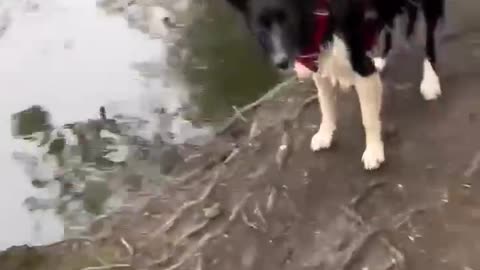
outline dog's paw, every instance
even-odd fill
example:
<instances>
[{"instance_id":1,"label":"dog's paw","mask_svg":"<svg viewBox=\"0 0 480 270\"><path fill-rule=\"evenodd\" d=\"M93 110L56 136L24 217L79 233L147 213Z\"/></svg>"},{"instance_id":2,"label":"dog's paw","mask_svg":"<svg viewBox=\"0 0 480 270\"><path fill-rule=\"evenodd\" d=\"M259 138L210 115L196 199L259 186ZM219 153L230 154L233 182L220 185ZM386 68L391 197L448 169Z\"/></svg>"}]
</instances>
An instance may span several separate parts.
<instances>
[{"instance_id":1,"label":"dog's paw","mask_svg":"<svg viewBox=\"0 0 480 270\"><path fill-rule=\"evenodd\" d=\"M426 77L422 80L420 88L420 91L422 95L425 100L433 100L438 99L441 95L441 89L438 77L435 75L431 77Z\"/></svg>"},{"instance_id":2,"label":"dog's paw","mask_svg":"<svg viewBox=\"0 0 480 270\"><path fill-rule=\"evenodd\" d=\"M424 74L420 87L420 91L425 100L434 100L440 97L441 95L441 88L439 79L436 73L430 63L426 60L425 59L424 68Z\"/></svg>"},{"instance_id":3,"label":"dog's paw","mask_svg":"<svg viewBox=\"0 0 480 270\"><path fill-rule=\"evenodd\" d=\"M384 59L380 57L376 57L373 59L374 65L379 72L383 70L386 64L386 63L385 59Z\"/></svg>"},{"instance_id":4,"label":"dog's paw","mask_svg":"<svg viewBox=\"0 0 480 270\"><path fill-rule=\"evenodd\" d=\"M333 139L333 135L335 128L328 128L324 126L321 125L319 131L312 137L310 146L312 151L317 151L330 148Z\"/></svg>"},{"instance_id":5,"label":"dog's paw","mask_svg":"<svg viewBox=\"0 0 480 270\"><path fill-rule=\"evenodd\" d=\"M384 148L382 141L377 143L371 143L367 145L362 157L362 161L366 170L374 170L379 168L381 164L385 161Z\"/></svg>"}]
</instances>

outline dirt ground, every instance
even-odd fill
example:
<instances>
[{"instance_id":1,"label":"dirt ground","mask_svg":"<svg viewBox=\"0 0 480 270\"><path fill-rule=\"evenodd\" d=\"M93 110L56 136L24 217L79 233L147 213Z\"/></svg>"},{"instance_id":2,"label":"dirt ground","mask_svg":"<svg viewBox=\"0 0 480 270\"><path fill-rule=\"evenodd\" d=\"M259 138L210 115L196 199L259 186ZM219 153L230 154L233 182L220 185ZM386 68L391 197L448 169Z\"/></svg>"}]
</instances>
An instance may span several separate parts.
<instances>
[{"instance_id":1,"label":"dirt ground","mask_svg":"<svg viewBox=\"0 0 480 270\"><path fill-rule=\"evenodd\" d=\"M202 149L192 149L185 154L186 164L178 168L175 179L164 188L162 194L146 197L139 193L133 204L141 207L127 208L112 216L101 219L92 226L91 237L71 240L45 247L17 247L0 254L0 269L16 270L55 269L206 269L210 270L273 269L379 269L480 269L480 239L478 231L480 224L480 188L474 180L480 180L480 94L478 87L480 72L480 21L476 16L480 6L469 0L448 1L449 17L441 35L439 45L441 80L444 92L440 100L428 103L422 100L418 88L421 73L411 63L421 64L419 55L401 48L393 54L384 74L386 84L384 110L387 164L377 172L365 172L360 161L364 143L357 99L354 92L340 96L340 119L335 148L314 154L308 149L310 138L318 126L320 116L316 104L311 98L314 92L311 84L294 85L271 101L264 102L257 110L245 113L245 122L239 121L216 141Z\"/></svg>"}]
</instances>

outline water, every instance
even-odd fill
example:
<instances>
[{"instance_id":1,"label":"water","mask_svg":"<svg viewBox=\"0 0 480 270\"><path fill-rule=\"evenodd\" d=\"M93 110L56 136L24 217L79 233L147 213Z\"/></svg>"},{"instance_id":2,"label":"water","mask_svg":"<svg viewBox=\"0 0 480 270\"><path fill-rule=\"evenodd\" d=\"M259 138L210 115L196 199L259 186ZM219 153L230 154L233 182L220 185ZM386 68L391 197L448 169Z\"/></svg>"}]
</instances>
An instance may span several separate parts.
<instances>
[{"instance_id":1,"label":"water","mask_svg":"<svg viewBox=\"0 0 480 270\"><path fill-rule=\"evenodd\" d=\"M75 225L88 223L87 212L83 204L71 204L68 214L59 215L58 208L62 185L53 180L65 171L69 161L63 168L53 155L45 155L49 146L38 147L44 133L38 131L39 140L30 141L12 137L17 127L11 124L11 116L36 104L48 112L52 127L60 127L64 124L98 118L99 106L105 106L108 115L125 115L144 121L140 128L135 128L135 134L151 141L158 136L167 144L203 144L212 138L211 128L206 125L194 125L177 111L186 107L191 119L221 119L232 111L232 105L242 105L259 95L276 81L276 76L261 58L258 51L245 35L245 29L238 25L231 12L217 1L196 1L193 7L188 1L171 1L168 9L147 9L135 4L122 12L111 14L105 11L119 3L103 1L107 9L99 9L95 0L4 0L0 5L0 85L2 92L0 102L0 160L4 176L0 183L0 250L16 245L26 244L37 245L52 243L70 235ZM172 9L187 26L179 37L171 38L170 30L158 23L150 27L143 23L153 16L173 16ZM107 189L101 203L119 204L118 198ZM67 143L76 141L70 130L59 129L66 137ZM103 172L99 178L108 178L111 172ZM103 186L94 186L89 189L99 192ZM29 205L35 205L35 212L28 209ZM74 222L67 222L67 216Z\"/></svg>"}]
</instances>

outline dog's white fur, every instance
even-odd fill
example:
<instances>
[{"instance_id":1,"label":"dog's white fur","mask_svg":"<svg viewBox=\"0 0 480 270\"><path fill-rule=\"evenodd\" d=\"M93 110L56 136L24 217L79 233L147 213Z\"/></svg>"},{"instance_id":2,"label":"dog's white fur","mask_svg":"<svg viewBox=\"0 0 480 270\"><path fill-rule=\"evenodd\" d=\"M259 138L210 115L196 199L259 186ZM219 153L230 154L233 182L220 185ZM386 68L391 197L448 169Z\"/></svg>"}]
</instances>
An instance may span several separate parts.
<instances>
[{"instance_id":1,"label":"dog's white fur","mask_svg":"<svg viewBox=\"0 0 480 270\"><path fill-rule=\"evenodd\" d=\"M423 78L420 87L420 91L423 96L425 100L434 100L441 96L441 89L439 79L429 60L425 58L423 66Z\"/></svg>"},{"instance_id":2,"label":"dog's white fur","mask_svg":"<svg viewBox=\"0 0 480 270\"><path fill-rule=\"evenodd\" d=\"M386 64L386 60L384 58L380 57L375 57L373 60L375 66L377 70L377 71L381 72L384 68Z\"/></svg>"},{"instance_id":3,"label":"dog's white fur","mask_svg":"<svg viewBox=\"0 0 480 270\"><path fill-rule=\"evenodd\" d=\"M365 131L365 139L366 145L365 150L362 156L362 161L366 170L373 170L379 168L381 164L385 161L384 144L381 135L382 126L380 116L383 86L380 78L379 71L383 70L386 63L385 59L381 58L373 58L377 71L366 78L355 73L349 60L347 47L343 41L334 35L333 41L330 47L323 51L318 61L319 71L312 76L318 91L318 95L320 110L322 116L322 120L318 131L311 139L311 150L316 151L329 148L331 146L336 128L337 115L336 108L336 101L337 93L335 88L338 84L339 88L343 90L347 90L354 86L358 95L361 111L363 124ZM426 100L433 100L438 98L441 94L441 90L438 76L429 61L425 59L423 67L424 73L420 89L421 93Z\"/></svg>"},{"instance_id":4,"label":"dog's white fur","mask_svg":"<svg viewBox=\"0 0 480 270\"><path fill-rule=\"evenodd\" d=\"M347 47L343 41L338 37L334 36L331 46L322 53L319 59L319 72L313 75L314 80L318 91L318 95L322 120L318 132L312 137L311 144L311 149L314 151L329 148L331 145L336 127L336 97L335 86L339 86L340 89L347 90L354 86L358 94L362 116L362 120L365 131L366 141L366 147L362 157L364 168L368 170L376 169L383 163L385 159L383 142L381 136L381 126L380 113L382 98L382 85L378 71L367 77L362 77L354 72L349 60Z\"/></svg>"}]
</instances>

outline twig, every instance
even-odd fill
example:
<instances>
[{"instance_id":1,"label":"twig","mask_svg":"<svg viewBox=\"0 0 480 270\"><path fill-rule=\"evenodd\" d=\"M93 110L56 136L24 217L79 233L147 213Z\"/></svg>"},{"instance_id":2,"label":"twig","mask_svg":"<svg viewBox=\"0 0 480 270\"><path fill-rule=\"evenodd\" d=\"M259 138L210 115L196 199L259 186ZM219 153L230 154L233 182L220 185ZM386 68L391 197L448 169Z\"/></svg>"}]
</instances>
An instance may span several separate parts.
<instances>
[{"instance_id":1,"label":"twig","mask_svg":"<svg viewBox=\"0 0 480 270\"><path fill-rule=\"evenodd\" d=\"M102 263L102 266L108 265L108 263L100 257L99 256L95 256L95 258L101 265Z\"/></svg>"},{"instance_id":2,"label":"twig","mask_svg":"<svg viewBox=\"0 0 480 270\"><path fill-rule=\"evenodd\" d=\"M77 241L91 243L95 242L95 239L96 241L98 237L77 237L73 238L70 238L44 246L45 247L52 247L64 244L67 244L74 241Z\"/></svg>"},{"instance_id":3,"label":"twig","mask_svg":"<svg viewBox=\"0 0 480 270\"><path fill-rule=\"evenodd\" d=\"M118 268L129 268L132 266L129 264L111 264L113 265L96 266L83 268L80 270L108 270Z\"/></svg>"},{"instance_id":4,"label":"twig","mask_svg":"<svg viewBox=\"0 0 480 270\"><path fill-rule=\"evenodd\" d=\"M239 111L238 107L234 106L232 106L233 109L236 115L238 115L238 119L239 118L244 122L248 122L248 120L243 116L242 112Z\"/></svg>"},{"instance_id":5,"label":"twig","mask_svg":"<svg viewBox=\"0 0 480 270\"><path fill-rule=\"evenodd\" d=\"M295 82L295 77L292 77L277 85L266 93L266 94L261 97L255 101L245 106L238 110L238 113L237 113L226 121L222 126L217 129L216 134L218 135L223 133L229 129L236 121L239 117L241 115L250 110L254 109L264 102L271 99L288 85L294 82Z\"/></svg>"},{"instance_id":6,"label":"twig","mask_svg":"<svg viewBox=\"0 0 480 270\"><path fill-rule=\"evenodd\" d=\"M247 216L243 210L241 216L243 221L247 226L252 228L256 230L259 230L258 226L253 222L249 221Z\"/></svg>"},{"instance_id":7,"label":"twig","mask_svg":"<svg viewBox=\"0 0 480 270\"><path fill-rule=\"evenodd\" d=\"M186 203L182 205L178 211L174 213L161 229L160 232L165 232L169 230L175 223L178 218L182 216L185 211L194 206L199 204L205 200L210 194L217 183L218 179L218 175L216 175L209 185L205 188L201 196L197 199ZM158 232L155 232L154 235L157 235Z\"/></svg>"},{"instance_id":8,"label":"twig","mask_svg":"<svg viewBox=\"0 0 480 270\"><path fill-rule=\"evenodd\" d=\"M465 172L464 171L464 176L468 178L472 177L475 172L479 169L480 165L480 152L477 152L471 162L469 166Z\"/></svg>"},{"instance_id":9,"label":"twig","mask_svg":"<svg viewBox=\"0 0 480 270\"><path fill-rule=\"evenodd\" d=\"M240 152L240 149L237 147L235 147L227 157L224 161L224 162L222 163L227 164Z\"/></svg>"},{"instance_id":10,"label":"twig","mask_svg":"<svg viewBox=\"0 0 480 270\"><path fill-rule=\"evenodd\" d=\"M192 228L182 235L175 241L175 245L177 245L182 242L186 239L198 232L205 228L208 224L210 220L211 219L208 219L198 224L193 226Z\"/></svg>"},{"instance_id":11,"label":"twig","mask_svg":"<svg viewBox=\"0 0 480 270\"><path fill-rule=\"evenodd\" d=\"M352 199L349 204L351 208L356 210L359 204L363 202L372 192L386 185L388 183L381 181L383 182L376 182L369 184L369 186L361 193L353 198Z\"/></svg>"},{"instance_id":12,"label":"twig","mask_svg":"<svg viewBox=\"0 0 480 270\"><path fill-rule=\"evenodd\" d=\"M276 198L277 192L276 188L274 187L272 187L268 196L266 206L267 212L270 212L273 208L274 203Z\"/></svg>"},{"instance_id":13,"label":"twig","mask_svg":"<svg viewBox=\"0 0 480 270\"><path fill-rule=\"evenodd\" d=\"M232 222L238 215L238 213L243 207L246 203L248 199L252 196L252 193L247 193L238 204L233 207L231 214L229 217L229 222Z\"/></svg>"},{"instance_id":14,"label":"twig","mask_svg":"<svg viewBox=\"0 0 480 270\"><path fill-rule=\"evenodd\" d=\"M380 238L382 239L380 239L385 246L386 246L389 251L393 256L392 261L392 266L399 266L400 269L405 269L405 257L403 253L390 243L390 242L387 238L383 237Z\"/></svg>"},{"instance_id":15,"label":"twig","mask_svg":"<svg viewBox=\"0 0 480 270\"><path fill-rule=\"evenodd\" d=\"M254 211L254 215L255 213L260 219L264 225L264 230L266 230L267 224L267 222L263 214L260 209L260 207L258 203L259 202L256 202Z\"/></svg>"},{"instance_id":16,"label":"twig","mask_svg":"<svg viewBox=\"0 0 480 270\"><path fill-rule=\"evenodd\" d=\"M284 166L288 158L290 153L291 153L290 148L291 141L289 133L285 126L285 122L284 124L283 133L280 142L280 146L279 146L275 156L275 161L279 169L283 169Z\"/></svg>"},{"instance_id":17,"label":"twig","mask_svg":"<svg viewBox=\"0 0 480 270\"><path fill-rule=\"evenodd\" d=\"M180 267L202 248L212 239L224 234L224 232L229 225L234 221L245 204L252 194L248 193L241 199L239 203L235 205L230 216L227 221L214 232L205 234L196 244L189 245L187 251L184 252L181 257L177 262L165 269L166 270L174 270ZM149 266L159 265L155 263ZM167 260L162 260L163 262Z\"/></svg>"},{"instance_id":18,"label":"twig","mask_svg":"<svg viewBox=\"0 0 480 270\"><path fill-rule=\"evenodd\" d=\"M122 237L121 236L120 240L123 245L124 245L128 252L130 256L133 256L134 254L134 250L130 244Z\"/></svg>"},{"instance_id":19,"label":"twig","mask_svg":"<svg viewBox=\"0 0 480 270\"><path fill-rule=\"evenodd\" d=\"M260 134L258 126L258 121L255 119L254 119L250 127L249 136L248 135L249 141L250 141L255 138Z\"/></svg>"},{"instance_id":20,"label":"twig","mask_svg":"<svg viewBox=\"0 0 480 270\"><path fill-rule=\"evenodd\" d=\"M410 222L412 216L425 211L429 208L433 208L437 205L432 205L430 206L426 206L413 209L410 209L404 213L402 213L398 215L393 218L392 226L394 229L398 229L404 225L406 223Z\"/></svg>"}]
</instances>

